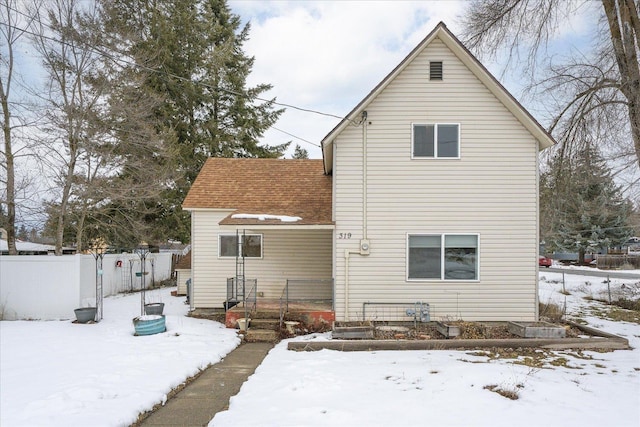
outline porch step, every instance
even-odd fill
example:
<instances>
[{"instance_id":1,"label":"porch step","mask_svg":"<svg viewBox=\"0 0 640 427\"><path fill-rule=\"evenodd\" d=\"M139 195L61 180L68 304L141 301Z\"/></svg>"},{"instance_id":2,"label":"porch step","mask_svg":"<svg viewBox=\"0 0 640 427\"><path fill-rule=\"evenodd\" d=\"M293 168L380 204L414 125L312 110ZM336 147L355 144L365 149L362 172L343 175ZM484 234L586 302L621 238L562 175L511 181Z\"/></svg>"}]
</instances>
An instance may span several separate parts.
<instances>
[{"instance_id":1,"label":"porch step","mask_svg":"<svg viewBox=\"0 0 640 427\"><path fill-rule=\"evenodd\" d=\"M277 330L279 326L279 318L253 318L252 316L249 329L270 330Z\"/></svg>"},{"instance_id":2,"label":"porch step","mask_svg":"<svg viewBox=\"0 0 640 427\"><path fill-rule=\"evenodd\" d=\"M278 319L279 321L280 314L279 310L270 310L258 309L258 310L251 312L250 318L255 319L267 319L269 320L274 319Z\"/></svg>"},{"instance_id":3,"label":"porch step","mask_svg":"<svg viewBox=\"0 0 640 427\"><path fill-rule=\"evenodd\" d=\"M248 342L263 342L274 343L280 340L278 338L278 334L275 330L257 329L252 329L251 326L246 333L244 339Z\"/></svg>"},{"instance_id":4,"label":"porch step","mask_svg":"<svg viewBox=\"0 0 640 427\"><path fill-rule=\"evenodd\" d=\"M251 310L252 308L242 306L240 307L236 306L225 312L225 325L229 328L237 328L237 319L247 317L251 319L249 330L261 329L259 328L279 330L280 308L280 300L259 300L257 306L257 310ZM312 302L298 302L289 304L289 310L285 315L283 320L300 322L304 327L300 329L312 332L321 332L330 330L332 325L335 320L335 312L326 304L320 304ZM261 325L261 320L268 321Z\"/></svg>"}]
</instances>

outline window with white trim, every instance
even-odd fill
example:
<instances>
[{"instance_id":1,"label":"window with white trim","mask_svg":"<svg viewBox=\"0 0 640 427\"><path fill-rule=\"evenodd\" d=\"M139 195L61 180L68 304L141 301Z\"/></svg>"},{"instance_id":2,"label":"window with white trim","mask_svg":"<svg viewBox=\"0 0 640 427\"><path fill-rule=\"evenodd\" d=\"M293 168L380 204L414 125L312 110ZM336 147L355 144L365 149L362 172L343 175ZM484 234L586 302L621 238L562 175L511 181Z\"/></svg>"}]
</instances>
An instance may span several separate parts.
<instances>
[{"instance_id":1,"label":"window with white trim","mask_svg":"<svg viewBox=\"0 0 640 427\"><path fill-rule=\"evenodd\" d=\"M478 280L478 258L479 238L477 234L409 234L407 244L407 278L411 280L422 280L426 279L441 280Z\"/></svg>"},{"instance_id":2,"label":"window with white trim","mask_svg":"<svg viewBox=\"0 0 640 427\"><path fill-rule=\"evenodd\" d=\"M240 256L244 255L244 257L253 258L262 258L262 234L246 234L240 249ZM219 235L219 257L233 257L235 258L238 252L238 244L237 237L234 233L233 235ZM241 239L244 235L240 235Z\"/></svg>"},{"instance_id":3,"label":"window with white trim","mask_svg":"<svg viewBox=\"0 0 640 427\"><path fill-rule=\"evenodd\" d=\"M412 124L412 157L417 158L459 158L460 154L459 146L460 144L459 132L460 128L459 124Z\"/></svg>"}]
</instances>

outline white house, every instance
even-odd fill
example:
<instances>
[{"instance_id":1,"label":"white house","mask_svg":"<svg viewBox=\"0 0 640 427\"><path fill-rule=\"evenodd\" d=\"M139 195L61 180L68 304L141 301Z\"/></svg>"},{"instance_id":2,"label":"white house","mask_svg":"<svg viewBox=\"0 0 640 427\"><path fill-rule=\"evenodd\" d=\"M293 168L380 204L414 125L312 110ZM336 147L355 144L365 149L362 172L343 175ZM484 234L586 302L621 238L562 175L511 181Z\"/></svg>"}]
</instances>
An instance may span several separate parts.
<instances>
[{"instance_id":1,"label":"white house","mask_svg":"<svg viewBox=\"0 0 640 427\"><path fill-rule=\"evenodd\" d=\"M402 320L407 307L428 304L431 319L462 319L470 321L537 320L538 224L538 152L554 144L553 139L460 42L442 22L322 140L323 160L209 159L182 205L192 214L192 309L222 308L225 301L241 298L267 301L289 293L300 299L329 300L336 320ZM245 291L238 293L238 283L246 283Z\"/></svg>"}]
</instances>

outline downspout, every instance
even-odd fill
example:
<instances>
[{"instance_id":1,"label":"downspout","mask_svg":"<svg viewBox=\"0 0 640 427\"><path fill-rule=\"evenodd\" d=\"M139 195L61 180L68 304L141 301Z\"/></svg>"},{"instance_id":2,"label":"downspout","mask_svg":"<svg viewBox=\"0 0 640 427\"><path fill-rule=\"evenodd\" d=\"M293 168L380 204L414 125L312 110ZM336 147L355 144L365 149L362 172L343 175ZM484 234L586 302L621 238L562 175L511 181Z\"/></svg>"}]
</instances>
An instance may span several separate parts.
<instances>
[{"instance_id":1,"label":"downspout","mask_svg":"<svg viewBox=\"0 0 640 427\"><path fill-rule=\"evenodd\" d=\"M349 250L345 250L345 287L344 291L345 317L344 315L345 321L349 321L349 258L350 254Z\"/></svg>"},{"instance_id":2,"label":"downspout","mask_svg":"<svg viewBox=\"0 0 640 427\"><path fill-rule=\"evenodd\" d=\"M536 229L537 233L536 238L536 255L540 255L540 190L539 186L540 174L539 155L540 157L540 143L538 140L536 146L537 151L535 156L536 162L536 181L535 185L536 189ZM535 322L539 321L539 263L535 262ZM534 257L537 261L538 256Z\"/></svg>"},{"instance_id":3,"label":"downspout","mask_svg":"<svg viewBox=\"0 0 640 427\"><path fill-rule=\"evenodd\" d=\"M368 203L367 198L367 126L367 110L362 112L361 120L362 128L362 192L363 197L362 216L362 237L358 251L345 250L344 254L345 260L345 296L344 300L345 308L345 320L349 321L349 284L350 280L349 269L350 254L357 254L363 256L369 255L368 226L367 222L368 216L367 207Z\"/></svg>"},{"instance_id":4,"label":"downspout","mask_svg":"<svg viewBox=\"0 0 640 427\"><path fill-rule=\"evenodd\" d=\"M195 279L194 275L194 271L195 262L194 264L195 245L197 239L194 230L195 229L194 222L195 211L190 211L190 218L191 246L191 255L190 285L188 290L187 288L187 296L189 303L189 312L193 312L195 310L194 293L195 295L194 289Z\"/></svg>"},{"instance_id":5,"label":"downspout","mask_svg":"<svg viewBox=\"0 0 640 427\"><path fill-rule=\"evenodd\" d=\"M370 246L368 238L368 156L367 132L368 122L367 120L368 114L366 110L362 112L361 120L362 128L362 195L363 199L362 214L362 238L360 242L360 247L359 254L364 256L369 254Z\"/></svg>"},{"instance_id":6,"label":"downspout","mask_svg":"<svg viewBox=\"0 0 640 427\"><path fill-rule=\"evenodd\" d=\"M368 207L367 195L368 191L367 186L367 129L367 112L366 110L362 112L362 138L363 142L362 159L362 177L363 199L363 228L362 239L366 242L368 233L367 226L367 205Z\"/></svg>"},{"instance_id":7,"label":"downspout","mask_svg":"<svg viewBox=\"0 0 640 427\"><path fill-rule=\"evenodd\" d=\"M344 289L345 295L344 299L345 309L345 321L349 321L349 260L351 254L361 254L361 251L353 251L345 250L344 254L345 260L345 291Z\"/></svg>"}]
</instances>

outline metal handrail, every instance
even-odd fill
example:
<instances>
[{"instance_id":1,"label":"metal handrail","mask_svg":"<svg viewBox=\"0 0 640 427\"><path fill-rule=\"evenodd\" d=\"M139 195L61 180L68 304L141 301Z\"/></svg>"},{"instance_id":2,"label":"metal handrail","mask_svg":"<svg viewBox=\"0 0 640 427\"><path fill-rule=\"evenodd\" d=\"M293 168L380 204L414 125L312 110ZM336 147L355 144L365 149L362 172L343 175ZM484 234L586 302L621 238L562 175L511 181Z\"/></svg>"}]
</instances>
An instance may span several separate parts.
<instances>
[{"instance_id":1,"label":"metal handrail","mask_svg":"<svg viewBox=\"0 0 640 427\"><path fill-rule=\"evenodd\" d=\"M248 303L252 302L253 304L252 311L255 311L257 308L257 279L247 279L244 281L248 282L253 281L253 284L247 293L247 295L245 299L244 298L245 307Z\"/></svg>"},{"instance_id":2,"label":"metal handrail","mask_svg":"<svg viewBox=\"0 0 640 427\"><path fill-rule=\"evenodd\" d=\"M288 279L287 282L282 292L280 297L279 312L279 325L281 329L282 327L285 313L288 312ZM283 311L283 304L285 308Z\"/></svg>"},{"instance_id":3,"label":"metal handrail","mask_svg":"<svg viewBox=\"0 0 640 427\"><path fill-rule=\"evenodd\" d=\"M227 278L227 296L226 301L233 301L237 303L243 302L245 306L247 302L253 302L254 310L257 306L257 279L250 279L238 280L234 277ZM246 292L246 285L251 285L249 292Z\"/></svg>"},{"instance_id":4,"label":"metal handrail","mask_svg":"<svg viewBox=\"0 0 640 427\"><path fill-rule=\"evenodd\" d=\"M243 299L244 313L244 317L246 321L245 325L245 333L249 328L249 313L250 311L254 311L257 304L257 299L258 298L254 297L254 305L253 310L250 310L248 306L248 301L250 301L250 297L253 291L257 289L257 279L249 290L249 292L245 294L245 298ZM243 286L246 285L246 280L247 279L243 280Z\"/></svg>"},{"instance_id":5,"label":"metal handrail","mask_svg":"<svg viewBox=\"0 0 640 427\"><path fill-rule=\"evenodd\" d=\"M289 312L289 301L334 301L333 290L333 279L287 279L280 298L280 326L282 326L285 314ZM311 293L309 284L320 284ZM305 292L299 292L299 285L304 285Z\"/></svg>"}]
</instances>

